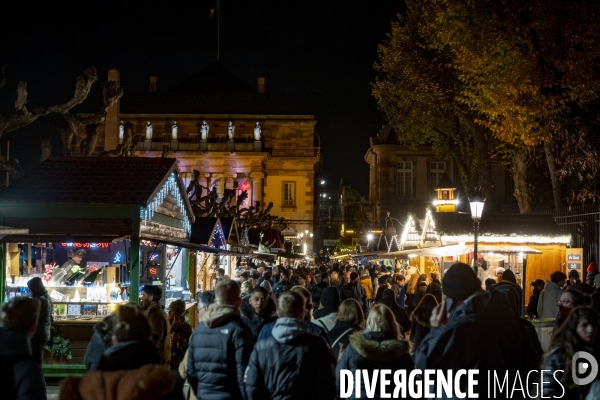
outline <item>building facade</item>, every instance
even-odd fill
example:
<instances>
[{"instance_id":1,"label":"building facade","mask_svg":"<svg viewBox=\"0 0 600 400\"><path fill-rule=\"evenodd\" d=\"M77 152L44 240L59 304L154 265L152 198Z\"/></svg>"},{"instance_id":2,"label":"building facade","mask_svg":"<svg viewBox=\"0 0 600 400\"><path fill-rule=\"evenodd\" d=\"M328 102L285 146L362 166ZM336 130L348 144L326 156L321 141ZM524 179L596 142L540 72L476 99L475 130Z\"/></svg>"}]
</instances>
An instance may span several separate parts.
<instances>
[{"instance_id":1,"label":"building facade","mask_svg":"<svg viewBox=\"0 0 600 400\"><path fill-rule=\"evenodd\" d=\"M199 175L203 193L196 193L198 199L214 189L222 197L224 189L235 189L238 195L245 191L249 194L242 205L263 210L272 202L271 214L284 218L289 221L285 236L294 236L298 233L313 229L314 205L315 167L319 159L319 149L315 144L316 121L313 115L298 112L264 91L265 78L258 78L258 90L251 88L217 63L210 66L168 92L157 91L158 78L151 76L149 93L127 94L109 110L103 131L97 140L97 152L114 150L124 138L125 125L134 124L134 155L144 157L176 157L185 183L189 183L195 170ZM118 71L110 70L108 79L121 83Z\"/></svg>"}]
</instances>

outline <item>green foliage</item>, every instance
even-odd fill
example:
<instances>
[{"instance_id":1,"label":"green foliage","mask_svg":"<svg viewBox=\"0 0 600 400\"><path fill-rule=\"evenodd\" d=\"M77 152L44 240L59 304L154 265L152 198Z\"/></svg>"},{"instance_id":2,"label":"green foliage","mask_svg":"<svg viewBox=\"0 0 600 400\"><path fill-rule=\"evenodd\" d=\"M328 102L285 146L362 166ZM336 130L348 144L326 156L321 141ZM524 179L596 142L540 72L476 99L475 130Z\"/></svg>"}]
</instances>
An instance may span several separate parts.
<instances>
[{"instance_id":1,"label":"green foliage","mask_svg":"<svg viewBox=\"0 0 600 400\"><path fill-rule=\"evenodd\" d=\"M72 359L71 347L70 340L63 337L60 333L56 332L53 337L52 344L45 346L45 349L49 351L53 355L58 358L65 358L68 360Z\"/></svg>"}]
</instances>

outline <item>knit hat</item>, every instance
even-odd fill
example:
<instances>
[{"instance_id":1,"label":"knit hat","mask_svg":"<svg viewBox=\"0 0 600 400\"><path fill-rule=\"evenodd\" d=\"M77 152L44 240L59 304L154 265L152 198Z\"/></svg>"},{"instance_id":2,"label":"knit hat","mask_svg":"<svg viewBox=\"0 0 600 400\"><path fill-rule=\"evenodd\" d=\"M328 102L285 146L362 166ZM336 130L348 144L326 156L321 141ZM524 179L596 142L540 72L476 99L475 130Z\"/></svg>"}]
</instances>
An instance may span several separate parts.
<instances>
[{"instance_id":1,"label":"knit hat","mask_svg":"<svg viewBox=\"0 0 600 400\"><path fill-rule=\"evenodd\" d=\"M250 273L247 271L243 272L241 275L240 273L240 277L242 277L246 279L248 279L250 277Z\"/></svg>"},{"instance_id":2,"label":"knit hat","mask_svg":"<svg viewBox=\"0 0 600 400\"><path fill-rule=\"evenodd\" d=\"M45 291L46 290L42 281L40 277L34 277L27 282L27 285L33 296L35 297L43 295Z\"/></svg>"},{"instance_id":3,"label":"knit hat","mask_svg":"<svg viewBox=\"0 0 600 400\"><path fill-rule=\"evenodd\" d=\"M267 280L271 280L272 276L272 273L268 271L263 273L263 279Z\"/></svg>"},{"instance_id":4,"label":"knit hat","mask_svg":"<svg viewBox=\"0 0 600 400\"><path fill-rule=\"evenodd\" d=\"M495 274L504 273L505 271L506 270L502 267L498 267L495 272L497 273Z\"/></svg>"},{"instance_id":5,"label":"knit hat","mask_svg":"<svg viewBox=\"0 0 600 400\"><path fill-rule=\"evenodd\" d=\"M510 282L516 284L516 278L512 270L506 270L503 272L502 279L503 280L505 280Z\"/></svg>"},{"instance_id":6,"label":"knit hat","mask_svg":"<svg viewBox=\"0 0 600 400\"><path fill-rule=\"evenodd\" d=\"M352 281L358 278L359 278L359 276L357 272L351 272L350 275L350 280Z\"/></svg>"},{"instance_id":7,"label":"knit hat","mask_svg":"<svg viewBox=\"0 0 600 400\"><path fill-rule=\"evenodd\" d=\"M186 305L184 301L178 299L171 302L168 308L173 311L178 315L182 317L186 310Z\"/></svg>"},{"instance_id":8,"label":"knit hat","mask_svg":"<svg viewBox=\"0 0 600 400\"><path fill-rule=\"evenodd\" d=\"M266 280L262 282L260 286L267 290L267 292L271 293L272 291L272 287L268 280Z\"/></svg>"},{"instance_id":9,"label":"knit hat","mask_svg":"<svg viewBox=\"0 0 600 400\"><path fill-rule=\"evenodd\" d=\"M588 273L593 272L598 272L598 268L596 262L592 262L588 265L587 270Z\"/></svg>"},{"instance_id":10,"label":"knit hat","mask_svg":"<svg viewBox=\"0 0 600 400\"><path fill-rule=\"evenodd\" d=\"M330 277L329 273L325 272L324 271L321 275L321 280L323 280Z\"/></svg>"},{"instance_id":11,"label":"knit hat","mask_svg":"<svg viewBox=\"0 0 600 400\"><path fill-rule=\"evenodd\" d=\"M452 265L444 275L442 282L443 293L449 298L453 300L464 300L466 299L477 291L481 289L481 283L471 267L463 263L457 263Z\"/></svg>"},{"instance_id":12,"label":"knit hat","mask_svg":"<svg viewBox=\"0 0 600 400\"><path fill-rule=\"evenodd\" d=\"M281 271L281 274L285 276L286 278L290 278L291 274L291 270L287 269L285 269Z\"/></svg>"},{"instance_id":13,"label":"knit hat","mask_svg":"<svg viewBox=\"0 0 600 400\"><path fill-rule=\"evenodd\" d=\"M323 292L320 299L320 303L325 307L339 308L341 302L340 297L340 293L336 287L326 287Z\"/></svg>"}]
</instances>

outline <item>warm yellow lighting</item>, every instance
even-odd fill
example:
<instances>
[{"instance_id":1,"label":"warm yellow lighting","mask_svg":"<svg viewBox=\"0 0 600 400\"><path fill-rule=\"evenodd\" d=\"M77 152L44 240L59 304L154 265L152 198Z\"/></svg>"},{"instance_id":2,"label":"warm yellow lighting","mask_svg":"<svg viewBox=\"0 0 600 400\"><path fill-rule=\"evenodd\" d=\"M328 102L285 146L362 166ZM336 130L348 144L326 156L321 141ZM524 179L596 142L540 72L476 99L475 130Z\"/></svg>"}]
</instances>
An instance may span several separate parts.
<instances>
[{"instance_id":1,"label":"warm yellow lighting","mask_svg":"<svg viewBox=\"0 0 600 400\"><path fill-rule=\"evenodd\" d=\"M571 241L571 236L544 237L542 236L478 236L478 243L499 243L522 244L530 243L535 244L569 244ZM473 235L460 235L458 236L443 236L444 242L448 243L455 242L459 243L464 242L473 242Z\"/></svg>"},{"instance_id":2,"label":"warm yellow lighting","mask_svg":"<svg viewBox=\"0 0 600 400\"><path fill-rule=\"evenodd\" d=\"M432 204L436 206L441 205L447 205L445 204L454 205L458 205L459 201L457 200L435 200Z\"/></svg>"}]
</instances>

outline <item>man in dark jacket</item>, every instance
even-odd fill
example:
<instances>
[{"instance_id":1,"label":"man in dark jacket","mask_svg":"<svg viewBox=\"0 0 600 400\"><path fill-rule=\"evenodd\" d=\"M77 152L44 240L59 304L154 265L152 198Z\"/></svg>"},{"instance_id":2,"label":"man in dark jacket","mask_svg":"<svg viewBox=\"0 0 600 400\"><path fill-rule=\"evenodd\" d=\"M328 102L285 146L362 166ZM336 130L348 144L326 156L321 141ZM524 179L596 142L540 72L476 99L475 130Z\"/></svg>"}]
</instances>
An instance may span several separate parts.
<instances>
[{"instance_id":1,"label":"man in dark jacket","mask_svg":"<svg viewBox=\"0 0 600 400\"><path fill-rule=\"evenodd\" d=\"M529 321L519 317L515 313L506 311L506 301L504 295L498 291L482 292L481 283L469 265L458 263L450 267L444 276L443 288L446 299L434 309L430 322L431 330L421 343L415 354L415 364L418 369L455 370L479 369L478 380L474 392L479 393L479 397L486 397L488 392L488 372L492 370L501 371L503 377L504 371L508 371L510 381L514 381L517 371L522 377L532 370L538 369L543 352L535 330ZM503 392L498 398L511 398L509 394ZM466 391L466 383L459 388ZM521 392L512 392L516 396ZM435 392L436 388L429 390Z\"/></svg>"},{"instance_id":2,"label":"man in dark jacket","mask_svg":"<svg viewBox=\"0 0 600 400\"><path fill-rule=\"evenodd\" d=\"M438 303L441 303L442 299L442 284L440 280L440 273L438 272L431 272L430 276L431 276L432 280L430 284L428 286L426 292L426 294L431 294L435 296Z\"/></svg>"},{"instance_id":3,"label":"man in dark jacket","mask_svg":"<svg viewBox=\"0 0 600 400\"><path fill-rule=\"evenodd\" d=\"M356 300L364 310L366 315L367 309L367 302L366 293L363 287L359 282L359 276L357 272L351 272L350 275L350 282L342 287L341 292L341 300L352 298Z\"/></svg>"},{"instance_id":4,"label":"man in dark jacket","mask_svg":"<svg viewBox=\"0 0 600 400\"><path fill-rule=\"evenodd\" d=\"M507 304L511 310L521 317L522 313L522 291L520 287L516 284L516 278L512 270L506 269L502 276L502 280L498 283L492 286L492 289L501 293L506 297Z\"/></svg>"},{"instance_id":5,"label":"man in dark jacket","mask_svg":"<svg viewBox=\"0 0 600 400\"><path fill-rule=\"evenodd\" d=\"M0 376L0 383L3 393L2 399L46 399L46 392L44 378L42 371L41 364L32 358L29 343L29 339L33 337L36 331L40 309L40 300L23 297L17 297L2 305L2 317L0 321L0 361L2 365L2 370L7 372L12 368L12 373L6 373Z\"/></svg>"},{"instance_id":6,"label":"man in dark jacket","mask_svg":"<svg viewBox=\"0 0 600 400\"><path fill-rule=\"evenodd\" d=\"M263 326L275 321L277 319L275 302L266 289L260 286L256 286L247 297L243 299L241 309L243 322L250 327L255 338L258 336Z\"/></svg>"},{"instance_id":7,"label":"man in dark jacket","mask_svg":"<svg viewBox=\"0 0 600 400\"><path fill-rule=\"evenodd\" d=\"M320 278L320 282L312 287L310 291L311 291L311 295L313 300L313 307L316 311L320 304L321 297L325 289L330 286L330 277L328 272L324 272L319 275Z\"/></svg>"},{"instance_id":8,"label":"man in dark jacket","mask_svg":"<svg viewBox=\"0 0 600 400\"><path fill-rule=\"evenodd\" d=\"M237 282L225 279L216 286L215 293L216 303L210 305L200 324L196 327L190 340L187 375L190 386L198 399L228 399L241 400L245 399L244 375L254 344L254 339L251 329L243 322L239 308L241 304L240 288Z\"/></svg>"},{"instance_id":9,"label":"man in dark jacket","mask_svg":"<svg viewBox=\"0 0 600 400\"><path fill-rule=\"evenodd\" d=\"M145 310L150 325L152 336L152 340L155 344L162 359L162 363L166 366L170 366L171 356L171 334L168 316L162 308L160 302L162 295L162 291L160 287L153 285L145 285L143 289L143 294L141 302L141 306Z\"/></svg>"},{"instance_id":10,"label":"man in dark jacket","mask_svg":"<svg viewBox=\"0 0 600 400\"><path fill-rule=\"evenodd\" d=\"M276 299L283 293L290 290L294 286L292 282L289 280L292 275L291 269L283 269L279 275L279 281L275 283L272 289L274 295Z\"/></svg>"},{"instance_id":11,"label":"man in dark jacket","mask_svg":"<svg viewBox=\"0 0 600 400\"><path fill-rule=\"evenodd\" d=\"M303 321L306 304L304 299L300 294L293 292L285 292L278 298L278 314L280 318L276 322L272 332L272 336L257 343L252 353L245 377L247 398L251 400L274 399L334 399L336 394L334 370L335 366L335 360L327 343L321 338L308 334L308 327Z\"/></svg>"},{"instance_id":12,"label":"man in dark jacket","mask_svg":"<svg viewBox=\"0 0 600 400\"><path fill-rule=\"evenodd\" d=\"M51 339L52 319L52 304L49 296L43 284L42 280L38 277L31 278L27 284L33 298L40 300L41 306L37 328L35 334L31 339L32 355L35 360L42 364L43 354L43 349Z\"/></svg>"}]
</instances>

